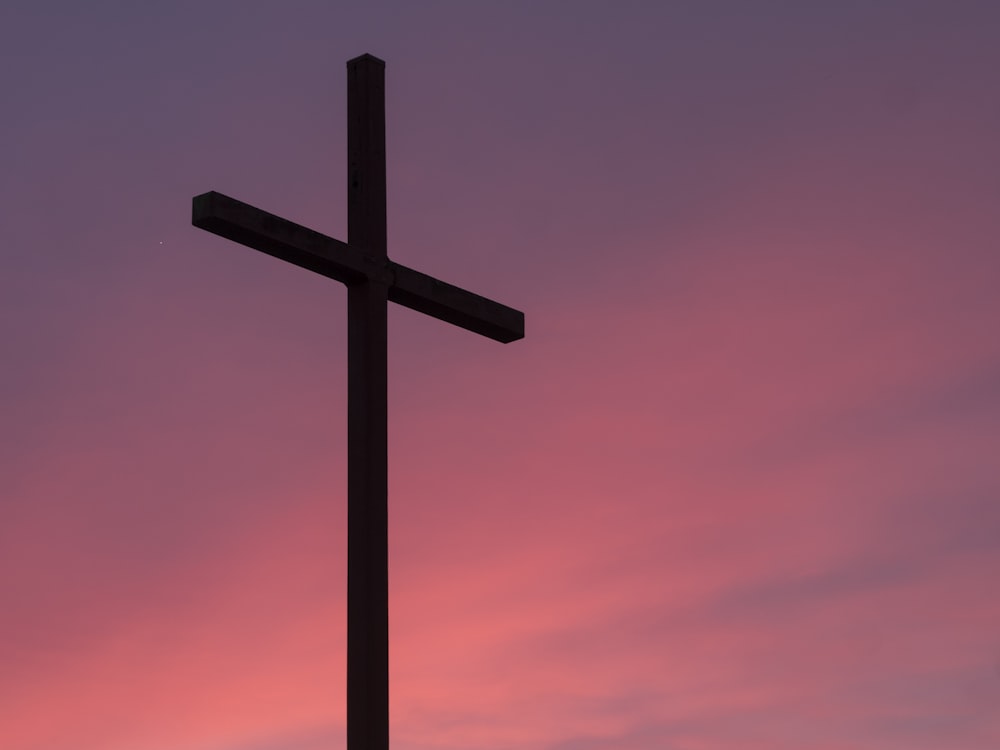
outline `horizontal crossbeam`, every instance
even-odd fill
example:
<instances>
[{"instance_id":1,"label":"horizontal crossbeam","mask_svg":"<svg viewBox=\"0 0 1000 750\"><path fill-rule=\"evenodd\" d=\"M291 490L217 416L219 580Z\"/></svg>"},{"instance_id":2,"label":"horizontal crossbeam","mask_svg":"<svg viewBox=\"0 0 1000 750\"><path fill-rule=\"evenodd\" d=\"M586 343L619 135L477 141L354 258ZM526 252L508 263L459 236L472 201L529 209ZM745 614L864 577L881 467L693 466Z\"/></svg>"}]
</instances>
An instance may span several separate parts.
<instances>
[{"instance_id":1,"label":"horizontal crossbeam","mask_svg":"<svg viewBox=\"0 0 1000 750\"><path fill-rule=\"evenodd\" d=\"M214 191L193 198L193 225L257 250L349 285L370 280L387 284L389 300L419 312L504 343L520 339L524 337L524 314L519 311L391 261L379 259L357 248Z\"/></svg>"},{"instance_id":2,"label":"horizontal crossbeam","mask_svg":"<svg viewBox=\"0 0 1000 750\"><path fill-rule=\"evenodd\" d=\"M391 284L391 279L384 264L357 248L219 193L212 191L193 197L192 225L346 284L362 282L371 279Z\"/></svg>"}]
</instances>

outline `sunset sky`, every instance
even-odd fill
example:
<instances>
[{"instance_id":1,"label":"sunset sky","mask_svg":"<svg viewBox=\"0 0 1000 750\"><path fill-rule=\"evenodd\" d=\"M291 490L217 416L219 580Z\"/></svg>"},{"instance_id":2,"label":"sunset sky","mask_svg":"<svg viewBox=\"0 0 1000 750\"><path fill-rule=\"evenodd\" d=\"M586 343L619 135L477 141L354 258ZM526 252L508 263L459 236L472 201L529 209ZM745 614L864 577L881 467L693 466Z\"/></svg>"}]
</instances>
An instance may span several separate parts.
<instances>
[{"instance_id":1,"label":"sunset sky","mask_svg":"<svg viewBox=\"0 0 1000 750\"><path fill-rule=\"evenodd\" d=\"M996 750L1000 745L1000 8L994 0L683 0L679 2L435 2L16 0L0 5L0 740L2 750L343 750L345 689L346 293L342 285L190 226L191 196L213 189L346 241L346 60L367 52L386 60L390 258L525 311L526 339L505 346L397 306L390 309L390 427L391 730L393 750Z\"/></svg>"}]
</instances>

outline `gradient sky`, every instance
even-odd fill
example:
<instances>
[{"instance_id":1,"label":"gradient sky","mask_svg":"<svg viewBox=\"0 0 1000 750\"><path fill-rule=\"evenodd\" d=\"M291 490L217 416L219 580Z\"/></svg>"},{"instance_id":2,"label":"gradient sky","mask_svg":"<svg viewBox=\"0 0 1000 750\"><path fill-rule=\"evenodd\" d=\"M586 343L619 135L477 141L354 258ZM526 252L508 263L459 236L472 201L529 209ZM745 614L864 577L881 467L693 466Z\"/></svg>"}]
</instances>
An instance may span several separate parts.
<instances>
[{"instance_id":1,"label":"gradient sky","mask_svg":"<svg viewBox=\"0 0 1000 750\"><path fill-rule=\"evenodd\" d=\"M214 189L345 240L345 60L369 51L387 61L390 257L526 311L527 339L504 346L398 307L390 311L390 502L392 733L394 750L994 750L1000 746L1000 110L1000 6L991 0L406 3L13 1L0 5L0 746L6 750L335 750L344 747L346 293L341 285L190 227L190 197Z\"/></svg>"}]
</instances>

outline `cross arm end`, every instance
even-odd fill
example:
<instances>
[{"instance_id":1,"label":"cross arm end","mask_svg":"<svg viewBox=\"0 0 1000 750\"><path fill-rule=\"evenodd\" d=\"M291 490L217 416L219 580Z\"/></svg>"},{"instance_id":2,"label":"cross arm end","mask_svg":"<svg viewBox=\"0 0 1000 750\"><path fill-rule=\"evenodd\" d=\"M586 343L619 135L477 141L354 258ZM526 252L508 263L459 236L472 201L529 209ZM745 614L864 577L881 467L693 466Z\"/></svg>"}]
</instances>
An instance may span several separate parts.
<instances>
[{"instance_id":1,"label":"cross arm end","mask_svg":"<svg viewBox=\"0 0 1000 750\"><path fill-rule=\"evenodd\" d=\"M211 191L194 197L192 208L192 225L344 283L353 283L371 278L387 279L386 273L380 264L371 260L365 253L342 242L217 192Z\"/></svg>"},{"instance_id":2,"label":"cross arm end","mask_svg":"<svg viewBox=\"0 0 1000 750\"><path fill-rule=\"evenodd\" d=\"M389 261L395 280L389 291L389 299L404 306L503 343L507 343L524 338L524 314L520 311L437 279L394 262Z\"/></svg>"}]
</instances>

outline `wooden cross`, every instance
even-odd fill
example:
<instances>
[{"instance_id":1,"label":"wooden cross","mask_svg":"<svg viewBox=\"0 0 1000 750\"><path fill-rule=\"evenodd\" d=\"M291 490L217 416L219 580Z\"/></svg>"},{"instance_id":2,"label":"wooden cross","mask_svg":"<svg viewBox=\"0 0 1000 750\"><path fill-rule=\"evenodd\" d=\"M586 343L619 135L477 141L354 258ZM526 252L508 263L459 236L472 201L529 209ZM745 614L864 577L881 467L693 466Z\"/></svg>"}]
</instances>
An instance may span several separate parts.
<instances>
[{"instance_id":1,"label":"wooden cross","mask_svg":"<svg viewBox=\"0 0 1000 750\"><path fill-rule=\"evenodd\" d=\"M387 258L384 61L367 54L348 61L348 243L344 243L213 191L193 198L193 225L344 283L348 291L348 532L347 643L347 750L389 750L388 657L387 468L387 301L391 301L504 343L524 338L524 313L395 263Z\"/></svg>"}]
</instances>

